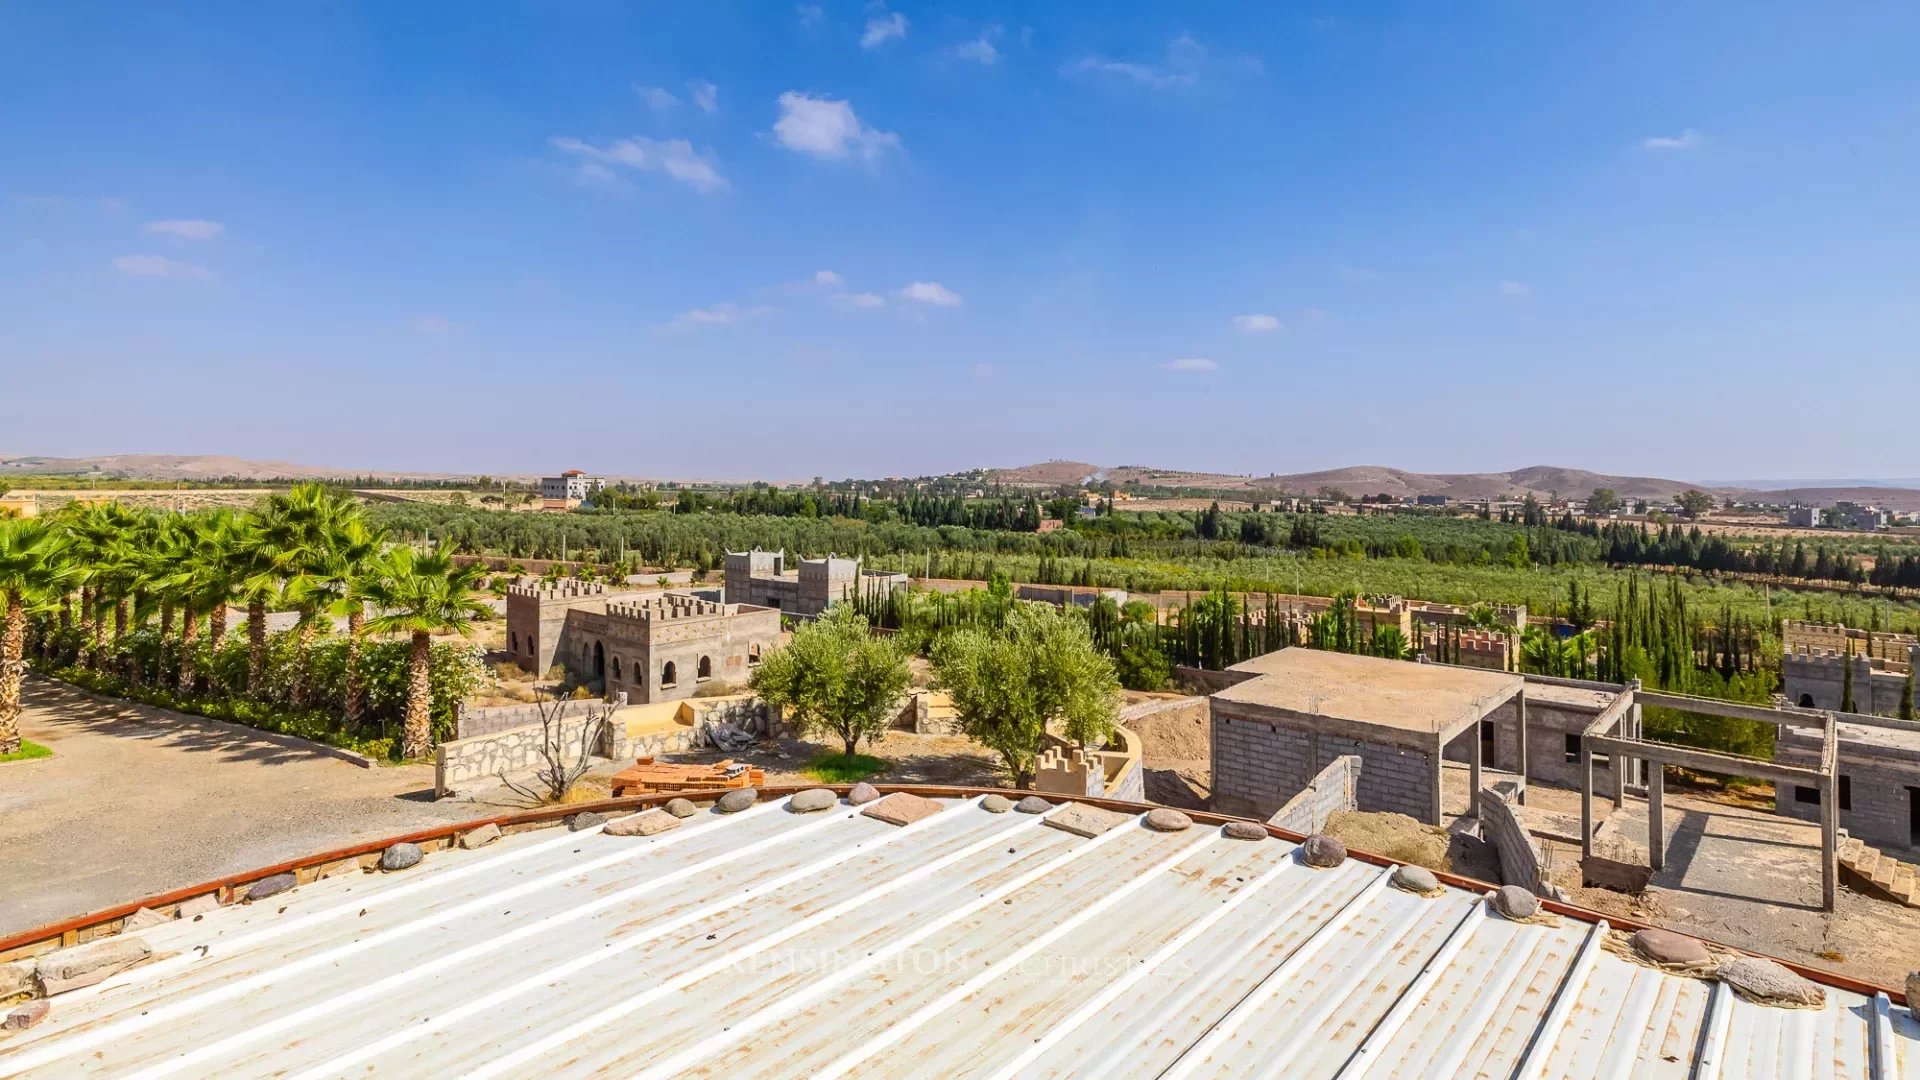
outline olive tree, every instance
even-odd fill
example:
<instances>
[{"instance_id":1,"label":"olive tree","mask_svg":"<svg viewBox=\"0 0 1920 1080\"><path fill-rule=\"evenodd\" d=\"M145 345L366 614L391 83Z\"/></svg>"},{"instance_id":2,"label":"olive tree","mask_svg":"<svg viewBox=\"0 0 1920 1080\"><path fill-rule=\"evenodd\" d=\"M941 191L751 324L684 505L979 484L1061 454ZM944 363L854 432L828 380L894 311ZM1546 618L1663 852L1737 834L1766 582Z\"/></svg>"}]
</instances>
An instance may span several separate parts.
<instances>
[{"instance_id":1,"label":"olive tree","mask_svg":"<svg viewBox=\"0 0 1920 1080\"><path fill-rule=\"evenodd\" d=\"M766 702L781 709L790 723L805 735L836 736L842 741L847 758L852 759L862 738L871 739L886 729L899 708L910 679L906 650L893 638L872 635L865 617L849 605L840 603L818 619L798 627L787 646L771 654L753 671L748 684Z\"/></svg>"},{"instance_id":2,"label":"olive tree","mask_svg":"<svg viewBox=\"0 0 1920 1080\"><path fill-rule=\"evenodd\" d=\"M1103 745L1112 732L1118 709L1119 685L1112 662L1096 648L1086 622L1049 605L1015 605L1000 632L966 629L951 632L936 645L933 656L937 687L949 692L964 733L999 754L1018 787L1030 787L1049 730L1083 747Z\"/></svg>"}]
</instances>

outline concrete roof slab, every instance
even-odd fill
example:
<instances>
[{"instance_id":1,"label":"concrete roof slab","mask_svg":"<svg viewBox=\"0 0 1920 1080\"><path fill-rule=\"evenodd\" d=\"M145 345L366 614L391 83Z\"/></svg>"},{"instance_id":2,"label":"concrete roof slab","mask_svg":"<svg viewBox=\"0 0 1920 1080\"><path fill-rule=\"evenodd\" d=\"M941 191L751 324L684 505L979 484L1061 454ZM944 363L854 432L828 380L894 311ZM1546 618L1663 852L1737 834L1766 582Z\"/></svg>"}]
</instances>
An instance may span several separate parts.
<instances>
[{"instance_id":1,"label":"concrete roof slab","mask_svg":"<svg viewBox=\"0 0 1920 1080\"><path fill-rule=\"evenodd\" d=\"M1521 675L1336 653L1304 648L1287 648L1235 666L1233 670L1256 672L1258 676L1211 695L1216 700L1270 708L1302 717L1318 717L1345 725L1376 729L1388 742L1405 743L1410 735L1425 743L1445 743L1518 694L1526 685Z\"/></svg>"}]
</instances>

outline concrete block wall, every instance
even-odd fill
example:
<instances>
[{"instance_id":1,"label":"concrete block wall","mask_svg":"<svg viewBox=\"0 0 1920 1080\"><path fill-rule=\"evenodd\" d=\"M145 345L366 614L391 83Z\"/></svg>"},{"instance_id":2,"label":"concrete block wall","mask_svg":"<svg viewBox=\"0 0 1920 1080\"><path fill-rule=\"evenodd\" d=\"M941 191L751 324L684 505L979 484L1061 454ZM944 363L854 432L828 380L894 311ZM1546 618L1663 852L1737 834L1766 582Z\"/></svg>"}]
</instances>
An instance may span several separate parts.
<instances>
[{"instance_id":1,"label":"concrete block wall","mask_svg":"<svg viewBox=\"0 0 1920 1080\"><path fill-rule=\"evenodd\" d=\"M1520 885L1536 893L1540 893L1544 875L1544 859L1541 849L1526 828L1521 816L1521 808L1511 799L1514 792L1512 783L1483 787L1481 794L1481 825L1483 838L1494 846L1499 859L1502 883Z\"/></svg>"},{"instance_id":2,"label":"concrete block wall","mask_svg":"<svg viewBox=\"0 0 1920 1080\"><path fill-rule=\"evenodd\" d=\"M1427 753L1312 732L1246 712L1244 704L1212 700L1213 805L1222 812L1265 819L1312 783L1314 776L1340 756L1351 753L1362 758L1363 767L1355 796L1358 810L1401 812L1421 821L1436 824L1434 808L1438 761Z\"/></svg>"},{"instance_id":3,"label":"concrete block wall","mask_svg":"<svg viewBox=\"0 0 1920 1080\"><path fill-rule=\"evenodd\" d=\"M1918 849L1914 828L1920 796L1920 750L1848 739L1843 724L1836 759L1836 784L1840 798L1839 827L1868 844L1881 848ZM1782 727L1775 748L1775 760L1781 764L1818 767L1820 740L1817 733L1798 728ZM1817 791L1801 792L1792 784L1776 783L1776 813L1816 823L1821 815Z\"/></svg>"},{"instance_id":4,"label":"concrete block wall","mask_svg":"<svg viewBox=\"0 0 1920 1080\"><path fill-rule=\"evenodd\" d=\"M1306 787L1267 819L1269 824L1303 834L1321 831L1332 813L1357 809L1357 789L1364 767L1362 758L1357 755L1341 755L1313 778Z\"/></svg>"},{"instance_id":5,"label":"concrete block wall","mask_svg":"<svg viewBox=\"0 0 1920 1080\"><path fill-rule=\"evenodd\" d=\"M1580 767L1577 755L1567 760L1567 735L1579 736L1600 710L1568 707L1531 698L1528 702L1528 764L1526 775L1530 781L1578 790L1580 783ZM1517 705L1508 701L1488 715L1485 721L1493 724L1494 745L1492 754L1483 753L1483 766L1517 773L1518 763ZM1454 739L1445 749L1446 760L1462 762L1470 760L1470 739L1481 737L1477 725ZM1610 762L1598 756L1593 763L1596 787L1611 790Z\"/></svg>"}]
</instances>

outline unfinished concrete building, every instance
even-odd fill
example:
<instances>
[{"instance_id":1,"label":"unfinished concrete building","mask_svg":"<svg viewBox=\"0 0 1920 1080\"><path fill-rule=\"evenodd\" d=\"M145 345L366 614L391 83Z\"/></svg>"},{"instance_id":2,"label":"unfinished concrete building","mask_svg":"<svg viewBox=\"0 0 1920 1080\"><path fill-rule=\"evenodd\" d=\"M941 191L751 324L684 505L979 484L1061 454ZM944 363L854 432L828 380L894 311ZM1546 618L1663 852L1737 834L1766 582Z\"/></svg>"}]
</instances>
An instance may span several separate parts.
<instances>
[{"instance_id":1,"label":"unfinished concrete building","mask_svg":"<svg viewBox=\"0 0 1920 1080\"><path fill-rule=\"evenodd\" d=\"M1836 725L1837 744L1835 795L1840 826L1852 836L1876 846L1920 851L1920 724L1892 726L1897 720L1874 725L1843 720ZM1800 728L1783 728L1774 748L1776 762L1804 767L1817 766L1822 747L1814 732ZM1819 820L1822 795L1816 786L1802 783L1776 786L1776 812L1805 820Z\"/></svg>"},{"instance_id":2,"label":"unfinished concrete building","mask_svg":"<svg viewBox=\"0 0 1920 1080\"><path fill-rule=\"evenodd\" d=\"M756 548L747 552L728 552L725 557L725 598L727 603L759 605L806 618L819 615L835 602L862 594L904 588L909 580L904 573L863 570L860 560L832 556L799 560L795 569L789 570L785 551L763 551Z\"/></svg>"},{"instance_id":3,"label":"unfinished concrete building","mask_svg":"<svg viewBox=\"0 0 1920 1080\"><path fill-rule=\"evenodd\" d=\"M507 600L508 648L522 667L542 674L557 664L580 683L600 683L609 697L623 692L633 705L691 697L699 687L717 680L735 686L744 683L752 668L779 643L780 613L770 608L705 600L683 594L633 590L612 591L602 584L574 581L510 586Z\"/></svg>"},{"instance_id":4,"label":"unfinished concrete building","mask_svg":"<svg viewBox=\"0 0 1920 1080\"><path fill-rule=\"evenodd\" d=\"M1525 717L1527 685L1520 675L1293 648L1263 655L1228 669L1238 682L1211 695L1213 805L1225 812L1266 817L1281 807L1338 758L1352 754L1362 761L1355 802L1360 810L1400 812L1434 825L1442 822L1442 765L1446 747L1462 736L1473 777L1475 806L1479 799L1482 743L1477 725L1510 702L1520 716Z\"/></svg>"},{"instance_id":5,"label":"unfinished concrete building","mask_svg":"<svg viewBox=\"0 0 1920 1080\"><path fill-rule=\"evenodd\" d=\"M1894 717L1900 709L1909 673L1920 659L1920 640L1912 635L1871 631L1834 624L1819 624L1787 620L1782 623L1782 671L1784 692L1789 702L1803 708L1840 710L1846 693L1846 667L1852 666L1853 712Z\"/></svg>"}]
</instances>

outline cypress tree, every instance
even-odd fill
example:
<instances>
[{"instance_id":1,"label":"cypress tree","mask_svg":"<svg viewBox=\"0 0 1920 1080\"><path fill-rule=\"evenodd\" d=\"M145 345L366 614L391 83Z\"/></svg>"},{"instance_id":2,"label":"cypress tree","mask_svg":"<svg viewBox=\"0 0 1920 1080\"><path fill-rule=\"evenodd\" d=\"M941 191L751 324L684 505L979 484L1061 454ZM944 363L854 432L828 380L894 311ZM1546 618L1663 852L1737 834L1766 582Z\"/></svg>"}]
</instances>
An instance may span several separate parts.
<instances>
[{"instance_id":1,"label":"cypress tree","mask_svg":"<svg viewBox=\"0 0 1920 1080\"><path fill-rule=\"evenodd\" d=\"M1915 683L1914 672L1910 664L1904 683L1899 711L1900 720L1915 720L1915 703L1914 699Z\"/></svg>"}]
</instances>

